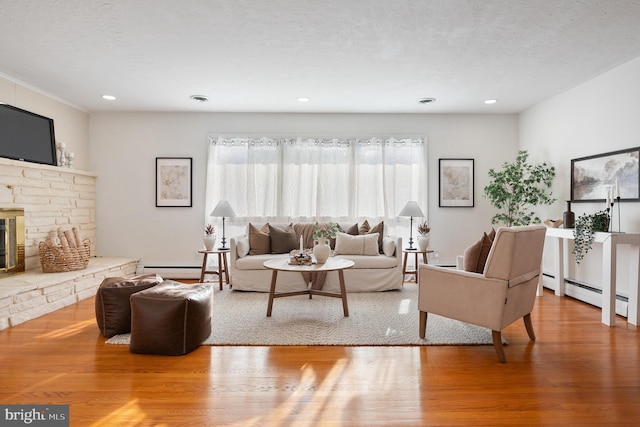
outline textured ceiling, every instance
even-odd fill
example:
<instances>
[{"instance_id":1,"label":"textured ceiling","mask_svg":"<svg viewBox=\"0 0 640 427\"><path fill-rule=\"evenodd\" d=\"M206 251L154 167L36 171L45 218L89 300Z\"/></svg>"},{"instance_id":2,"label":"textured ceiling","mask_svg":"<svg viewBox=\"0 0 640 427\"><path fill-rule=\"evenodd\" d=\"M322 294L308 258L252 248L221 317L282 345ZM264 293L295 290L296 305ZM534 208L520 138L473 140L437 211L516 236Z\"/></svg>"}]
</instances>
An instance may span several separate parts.
<instances>
[{"instance_id":1,"label":"textured ceiling","mask_svg":"<svg viewBox=\"0 0 640 427\"><path fill-rule=\"evenodd\" d=\"M462 113L481 112L519 112L632 59L640 57L640 1L596 0L246 0L38 0L26 1L0 0L0 74L90 111L361 112L399 113L416 112ZM190 94L206 94L211 100L201 104L188 99ZM437 102L425 105L417 103L422 97L435 97ZM118 100L107 103L99 95L114 94ZM498 98L498 103L488 106L482 103L487 98ZM301 95L312 99L307 104L296 101Z\"/></svg>"}]
</instances>

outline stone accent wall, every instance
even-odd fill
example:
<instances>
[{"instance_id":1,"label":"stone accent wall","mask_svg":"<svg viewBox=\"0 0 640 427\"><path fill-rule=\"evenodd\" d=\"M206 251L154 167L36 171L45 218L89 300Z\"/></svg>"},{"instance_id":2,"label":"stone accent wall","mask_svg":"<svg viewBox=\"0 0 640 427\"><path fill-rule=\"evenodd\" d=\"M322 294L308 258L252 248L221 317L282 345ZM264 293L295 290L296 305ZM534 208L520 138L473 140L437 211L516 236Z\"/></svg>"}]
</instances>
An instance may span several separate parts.
<instances>
[{"instance_id":1,"label":"stone accent wall","mask_svg":"<svg viewBox=\"0 0 640 427\"><path fill-rule=\"evenodd\" d=\"M129 277L135 274L138 260L129 258L113 258L95 257L96 239L96 174L70 169L0 158L0 207L23 208L25 213L25 272L0 278L0 330L8 328L45 314L94 296L98 287L106 277ZM38 245L49 236L57 236L58 227L65 229L77 227L83 239L90 239L91 257L87 269L60 273L43 273L40 264Z\"/></svg>"},{"instance_id":2,"label":"stone accent wall","mask_svg":"<svg viewBox=\"0 0 640 427\"><path fill-rule=\"evenodd\" d=\"M58 227L65 229L77 227L83 239L89 239L91 247L91 255L95 256L96 240L95 211L96 207L96 174L70 169L0 158L0 207L23 208L25 212L25 271L40 269L38 244L49 236L56 236Z\"/></svg>"}]
</instances>

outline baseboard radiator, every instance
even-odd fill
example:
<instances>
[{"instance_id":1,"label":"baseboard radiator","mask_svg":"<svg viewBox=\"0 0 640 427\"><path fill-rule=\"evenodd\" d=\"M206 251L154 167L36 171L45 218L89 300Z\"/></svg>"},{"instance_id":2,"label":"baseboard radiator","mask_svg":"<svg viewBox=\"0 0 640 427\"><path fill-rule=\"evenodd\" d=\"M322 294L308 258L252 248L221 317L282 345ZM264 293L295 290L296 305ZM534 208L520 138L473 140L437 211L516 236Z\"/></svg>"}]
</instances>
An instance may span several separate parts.
<instances>
[{"instance_id":1,"label":"baseboard radiator","mask_svg":"<svg viewBox=\"0 0 640 427\"><path fill-rule=\"evenodd\" d=\"M151 274L157 274L166 279L199 279L201 272L201 266L141 266L139 265L136 272L136 275Z\"/></svg>"},{"instance_id":2,"label":"baseboard radiator","mask_svg":"<svg viewBox=\"0 0 640 427\"><path fill-rule=\"evenodd\" d=\"M565 295L597 307L602 308L602 290L574 280L565 279ZM616 296L616 314L624 317L628 317L628 298L622 295L618 294ZM556 278L552 275L545 273L543 279L543 286L555 292L554 282L550 279Z\"/></svg>"}]
</instances>

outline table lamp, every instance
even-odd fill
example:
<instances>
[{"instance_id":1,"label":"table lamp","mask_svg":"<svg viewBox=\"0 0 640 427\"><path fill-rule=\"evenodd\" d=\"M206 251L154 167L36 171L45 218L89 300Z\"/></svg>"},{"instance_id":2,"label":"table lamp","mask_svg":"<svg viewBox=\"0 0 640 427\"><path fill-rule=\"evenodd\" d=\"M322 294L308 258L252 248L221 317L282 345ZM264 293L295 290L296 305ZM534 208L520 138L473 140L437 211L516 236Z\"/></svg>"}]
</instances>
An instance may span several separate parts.
<instances>
[{"instance_id":1,"label":"table lamp","mask_svg":"<svg viewBox=\"0 0 640 427\"><path fill-rule=\"evenodd\" d=\"M219 201L213 210L210 214L210 216L215 217L222 217L222 226L223 234L221 242L222 242L222 246L218 250L227 250L226 244L225 229L225 217L235 217L235 213L231 207L228 201L224 200Z\"/></svg>"},{"instance_id":2,"label":"table lamp","mask_svg":"<svg viewBox=\"0 0 640 427\"><path fill-rule=\"evenodd\" d=\"M408 201L405 206L398 215L404 217L410 217L410 230L409 247L405 250L417 250L413 246L413 240L412 236L413 226L413 217L424 217L424 215L416 201Z\"/></svg>"}]
</instances>

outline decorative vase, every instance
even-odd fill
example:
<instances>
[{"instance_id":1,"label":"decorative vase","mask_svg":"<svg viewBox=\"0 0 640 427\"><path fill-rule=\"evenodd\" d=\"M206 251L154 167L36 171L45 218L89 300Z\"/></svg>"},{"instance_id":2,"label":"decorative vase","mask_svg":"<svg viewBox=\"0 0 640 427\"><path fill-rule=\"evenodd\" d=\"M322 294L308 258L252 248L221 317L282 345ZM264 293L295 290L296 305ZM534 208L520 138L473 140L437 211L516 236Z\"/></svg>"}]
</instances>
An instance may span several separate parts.
<instances>
[{"instance_id":1,"label":"decorative vase","mask_svg":"<svg viewBox=\"0 0 640 427\"><path fill-rule=\"evenodd\" d=\"M321 237L314 241L313 255L316 259L317 263L325 263L331 253L331 249L328 243L328 239Z\"/></svg>"},{"instance_id":2,"label":"decorative vase","mask_svg":"<svg viewBox=\"0 0 640 427\"><path fill-rule=\"evenodd\" d=\"M215 245L216 237L215 235L210 234L206 234L203 236L203 240L205 247L206 251L212 251Z\"/></svg>"},{"instance_id":3,"label":"decorative vase","mask_svg":"<svg viewBox=\"0 0 640 427\"><path fill-rule=\"evenodd\" d=\"M571 201L567 201L567 210L563 215L563 227L566 228L574 228L575 222L575 215L571 210Z\"/></svg>"},{"instance_id":4,"label":"decorative vase","mask_svg":"<svg viewBox=\"0 0 640 427\"><path fill-rule=\"evenodd\" d=\"M417 237L419 249L421 251L425 251L429 248L430 238L428 234L421 234Z\"/></svg>"}]
</instances>

